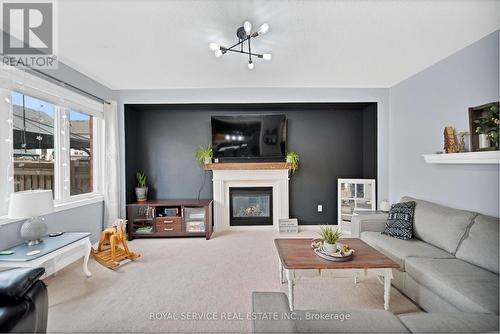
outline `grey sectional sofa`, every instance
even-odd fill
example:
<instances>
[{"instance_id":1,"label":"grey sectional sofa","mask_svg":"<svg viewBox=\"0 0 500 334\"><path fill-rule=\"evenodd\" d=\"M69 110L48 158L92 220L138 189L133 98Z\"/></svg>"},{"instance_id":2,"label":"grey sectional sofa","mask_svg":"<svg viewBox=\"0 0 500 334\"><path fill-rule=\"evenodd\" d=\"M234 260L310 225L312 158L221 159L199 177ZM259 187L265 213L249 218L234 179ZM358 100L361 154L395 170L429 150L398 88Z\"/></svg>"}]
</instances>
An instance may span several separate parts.
<instances>
[{"instance_id":1,"label":"grey sectional sofa","mask_svg":"<svg viewBox=\"0 0 500 334\"><path fill-rule=\"evenodd\" d=\"M387 214L372 214L353 216L352 227L353 237L358 237L398 263L400 267L393 270L393 285L406 295L427 312L423 312L396 316L385 310L330 311L328 312L300 310L290 312L285 294L270 292L253 292L253 313L273 315L274 319L256 317L253 321L253 332L305 333L303 332L356 333L474 333L499 332L499 219L472 212L450 208L433 203L404 196L400 201L415 201L414 239L408 240L401 240L381 234L387 219ZM350 315L349 320L315 320L313 316L323 314Z\"/></svg>"},{"instance_id":2,"label":"grey sectional sofa","mask_svg":"<svg viewBox=\"0 0 500 334\"><path fill-rule=\"evenodd\" d=\"M397 316L388 311L382 310L338 310L334 311L300 310L290 311L287 296L280 292L253 292L252 297L252 308L253 312L252 327L254 333L485 333L498 332L499 316L493 314L456 312L452 313L418 313L406 314Z\"/></svg>"},{"instance_id":3,"label":"grey sectional sofa","mask_svg":"<svg viewBox=\"0 0 500 334\"><path fill-rule=\"evenodd\" d=\"M425 201L404 196L400 201L415 201L414 238L410 240L400 240L380 233L384 227L388 215L356 215L352 223L354 237L358 237L398 263L401 267L393 272L394 276L393 285L414 301L427 312L471 312L499 314L499 219L467 211L455 209Z\"/></svg>"}]
</instances>

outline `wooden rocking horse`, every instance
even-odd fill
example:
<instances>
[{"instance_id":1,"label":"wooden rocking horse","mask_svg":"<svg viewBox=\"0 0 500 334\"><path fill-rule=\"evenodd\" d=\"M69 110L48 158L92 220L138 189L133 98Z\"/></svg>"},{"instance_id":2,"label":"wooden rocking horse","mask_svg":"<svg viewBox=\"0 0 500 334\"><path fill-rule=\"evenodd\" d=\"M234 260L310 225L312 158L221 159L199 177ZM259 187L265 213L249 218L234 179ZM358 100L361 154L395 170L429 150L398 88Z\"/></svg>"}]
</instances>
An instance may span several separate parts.
<instances>
[{"instance_id":1,"label":"wooden rocking horse","mask_svg":"<svg viewBox=\"0 0 500 334\"><path fill-rule=\"evenodd\" d=\"M115 269L119 267L124 260L130 260L132 261L140 257L140 254L129 251L125 234L126 220L122 219L117 219L111 227L104 229L101 235L97 248L92 248L91 254L95 259L97 261L103 265L111 269ZM122 243L123 248L118 247Z\"/></svg>"}]
</instances>

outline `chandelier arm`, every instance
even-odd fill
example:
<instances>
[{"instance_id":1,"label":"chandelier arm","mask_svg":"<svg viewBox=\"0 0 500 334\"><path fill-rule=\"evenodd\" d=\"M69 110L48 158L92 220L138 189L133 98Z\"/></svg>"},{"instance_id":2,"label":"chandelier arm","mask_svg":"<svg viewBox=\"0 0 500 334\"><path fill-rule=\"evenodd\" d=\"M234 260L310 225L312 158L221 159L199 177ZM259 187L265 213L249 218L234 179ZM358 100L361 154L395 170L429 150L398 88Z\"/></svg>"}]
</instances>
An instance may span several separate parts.
<instances>
[{"instance_id":1,"label":"chandelier arm","mask_svg":"<svg viewBox=\"0 0 500 334\"><path fill-rule=\"evenodd\" d=\"M251 59L252 55L251 50L250 38L248 38L248 47L249 63L253 62L252 61L252 57Z\"/></svg>"},{"instance_id":2,"label":"chandelier arm","mask_svg":"<svg viewBox=\"0 0 500 334\"><path fill-rule=\"evenodd\" d=\"M231 50L232 52L232 49L243 43L250 38L248 36L247 38L239 41L239 42L228 48L223 48L226 50Z\"/></svg>"},{"instance_id":3,"label":"chandelier arm","mask_svg":"<svg viewBox=\"0 0 500 334\"><path fill-rule=\"evenodd\" d=\"M263 56L262 54L250 53L246 51L242 51L230 49L226 49L226 51L230 51L232 52L239 53L247 55L250 55L255 57L262 58Z\"/></svg>"}]
</instances>

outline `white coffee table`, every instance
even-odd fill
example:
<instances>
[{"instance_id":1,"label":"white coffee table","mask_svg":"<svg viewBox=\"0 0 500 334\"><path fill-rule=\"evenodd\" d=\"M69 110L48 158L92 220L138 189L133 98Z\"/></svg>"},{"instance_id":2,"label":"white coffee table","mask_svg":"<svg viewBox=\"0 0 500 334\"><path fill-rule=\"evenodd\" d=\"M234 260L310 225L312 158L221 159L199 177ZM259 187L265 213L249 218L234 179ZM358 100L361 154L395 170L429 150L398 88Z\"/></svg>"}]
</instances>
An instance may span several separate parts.
<instances>
[{"instance_id":1,"label":"white coffee table","mask_svg":"<svg viewBox=\"0 0 500 334\"><path fill-rule=\"evenodd\" d=\"M60 236L54 237L46 236L42 238L43 242L37 245L29 246L25 243L18 245L7 250L15 251L10 255L0 255L0 268L34 267L45 267L45 272L44 277L54 274L58 271L83 257L83 271L86 277L90 277L92 275L88 269L88 262L91 250L90 233L65 233ZM36 255L27 255L28 252L39 251Z\"/></svg>"}]
</instances>

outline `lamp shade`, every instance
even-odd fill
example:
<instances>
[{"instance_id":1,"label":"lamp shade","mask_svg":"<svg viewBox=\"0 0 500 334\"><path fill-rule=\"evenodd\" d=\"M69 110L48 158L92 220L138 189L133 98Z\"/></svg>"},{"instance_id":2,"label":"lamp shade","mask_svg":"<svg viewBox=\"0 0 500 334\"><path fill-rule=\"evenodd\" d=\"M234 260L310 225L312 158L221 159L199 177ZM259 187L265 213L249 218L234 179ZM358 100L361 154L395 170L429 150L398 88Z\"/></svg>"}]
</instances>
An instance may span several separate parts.
<instances>
[{"instance_id":1,"label":"lamp shade","mask_svg":"<svg viewBox=\"0 0 500 334\"><path fill-rule=\"evenodd\" d=\"M31 218L51 213L54 211L52 190L30 190L28 191L15 192L11 194L9 204L8 217L18 219Z\"/></svg>"}]
</instances>

